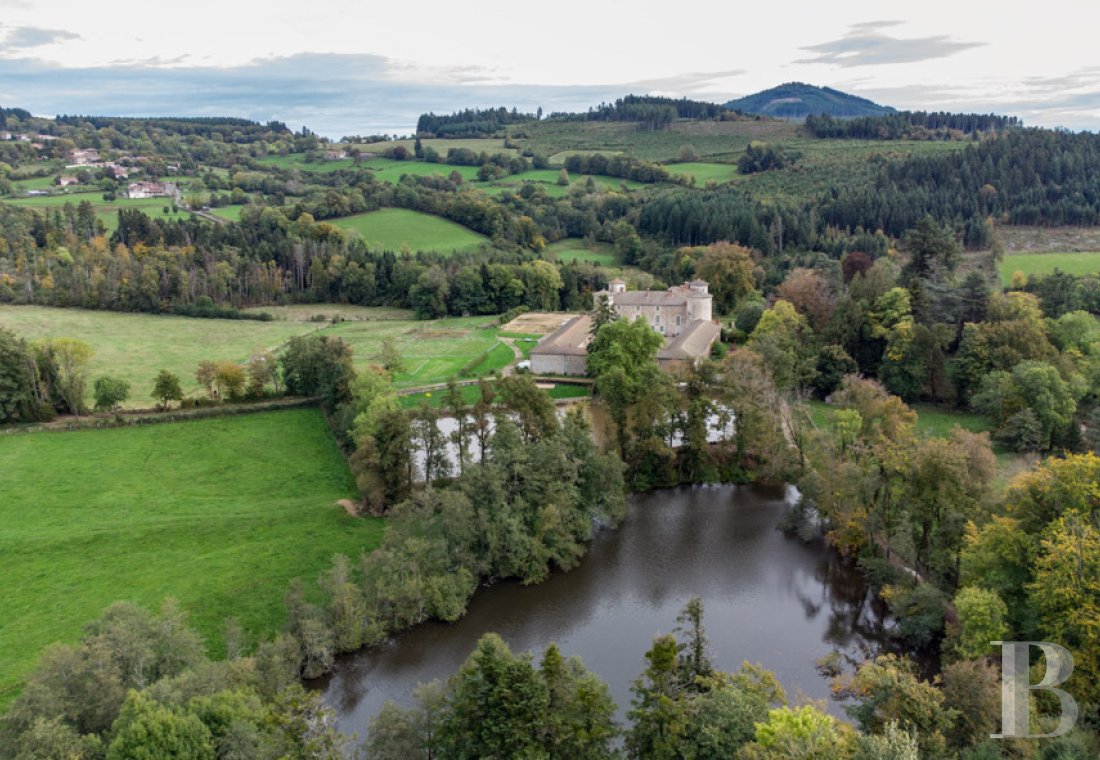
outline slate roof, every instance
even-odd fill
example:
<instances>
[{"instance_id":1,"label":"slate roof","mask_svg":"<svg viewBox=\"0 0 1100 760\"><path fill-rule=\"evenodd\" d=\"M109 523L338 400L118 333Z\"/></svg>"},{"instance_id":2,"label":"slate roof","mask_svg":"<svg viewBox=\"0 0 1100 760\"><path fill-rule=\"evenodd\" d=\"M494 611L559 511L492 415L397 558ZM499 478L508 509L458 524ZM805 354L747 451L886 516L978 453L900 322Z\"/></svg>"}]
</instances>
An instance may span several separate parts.
<instances>
[{"instance_id":1,"label":"slate roof","mask_svg":"<svg viewBox=\"0 0 1100 760\"><path fill-rule=\"evenodd\" d=\"M538 345L531 351L531 355L586 355L592 322L588 314L574 317L540 341Z\"/></svg>"}]
</instances>

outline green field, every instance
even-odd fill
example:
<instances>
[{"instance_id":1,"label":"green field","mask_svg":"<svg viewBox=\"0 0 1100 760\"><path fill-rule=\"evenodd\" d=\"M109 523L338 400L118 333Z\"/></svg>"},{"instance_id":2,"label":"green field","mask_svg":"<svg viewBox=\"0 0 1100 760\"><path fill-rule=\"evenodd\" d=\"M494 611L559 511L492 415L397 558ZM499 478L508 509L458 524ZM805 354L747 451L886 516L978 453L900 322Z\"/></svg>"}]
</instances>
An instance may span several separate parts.
<instances>
[{"instance_id":1,"label":"green field","mask_svg":"<svg viewBox=\"0 0 1100 760\"><path fill-rule=\"evenodd\" d=\"M450 252L475 248L487 240L484 236L457 223L432 215L406 209L388 208L372 212L331 220L333 224L345 229L354 231L371 246L379 246L387 250L397 251L406 246L413 251L429 251Z\"/></svg>"},{"instance_id":2,"label":"green field","mask_svg":"<svg viewBox=\"0 0 1100 760\"><path fill-rule=\"evenodd\" d=\"M377 546L383 530L381 519L348 517L336 500L355 497L354 482L320 413L314 408L199 421L103 430L0 436L0 472L4 473L4 498L0 500L0 555L6 588L0 600L0 704L8 702L46 644L77 641L83 627L113 601L124 600L154 608L167 596L176 597L216 654L220 651L223 620L235 616L254 643L278 632L284 620L283 597L291 578L315 579L338 552L353 559Z\"/></svg>"},{"instance_id":3,"label":"green field","mask_svg":"<svg viewBox=\"0 0 1100 760\"><path fill-rule=\"evenodd\" d=\"M664 167L674 176L695 177L696 184L701 186L710 181L721 183L731 181L737 173L736 167L730 164L697 162L683 162L685 163L668 164Z\"/></svg>"},{"instance_id":4,"label":"green field","mask_svg":"<svg viewBox=\"0 0 1100 760\"><path fill-rule=\"evenodd\" d=\"M423 148L433 147L444 159L449 149L454 148L467 148L479 153L485 152L491 155L501 153L515 154L517 149L504 147L504 140L500 138L426 138L421 141ZM385 150L399 146L403 146L412 154L415 149L415 139L401 139L374 143L364 143L355 145L364 153L371 153L380 154Z\"/></svg>"},{"instance_id":5,"label":"green field","mask_svg":"<svg viewBox=\"0 0 1100 760\"><path fill-rule=\"evenodd\" d=\"M991 420L983 415L954 410L950 410L926 404L915 404L911 406L917 414L916 432L931 437L947 437L955 425L972 432L991 432L993 428ZM817 428L831 429L835 408L823 402L812 400L808 404L811 419Z\"/></svg>"},{"instance_id":6,"label":"green field","mask_svg":"<svg viewBox=\"0 0 1100 760\"><path fill-rule=\"evenodd\" d=\"M102 192L92 193L72 193L56 195L5 199L4 203L40 211L63 207L67 203L75 206L86 200L92 203L97 218L102 220L109 233L118 228L118 210L123 209L139 209L149 216L157 219L174 220L188 219L192 215L187 211L171 211L173 200L169 198L126 199L122 198L115 201L104 201ZM163 210L166 206L170 209L166 215Z\"/></svg>"},{"instance_id":7,"label":"green field","mask_svg":"<svg viewBox=\"0 0 1100 760\"><path fill-rule=\"evenodd\" d=\"M589 243L577 238L567 238L555 242L547 246L543 253L546 258L564 262L575 261L582 261L612 267L618 265L618 258L611 244L597 242Z\"/></svg>"},{"instance_id":8,"label":"green field","mask_svg":"<svg viewBox=\"0 0 1100 760\"><path fill-rule=\"evenodd\" d=\"M373 158L363 165L373 171L374 178L379 181L397 184L403 175L420 176L429 176L436 175L448 177L455 171L466 181L475 181L480 167L473 166L456 166L440 163L430 163L414 160L400 161L383 158Z\"/></svg>"},{"instance_id":9,"label":"green field","mask_svg":"<svg viewBox=\"0 0 1100 760\"><path fill-rule=\"evenodd\" d=\"M393 339L405 363L404 371L395 374L395 384L400 387L411 387L445 382L475 360L484 357L477 367L470 369L470 375L488 374L509 364L513 358L512 351L497 340L498 329L492 317L466 317L424 321L346 321L327 328L324 334L340 337L351 345L358 367L379 362L382 342L385 338Z\"/></svg>"},{"instance_id":10,"label":"green field","mask_svg":"<svg viewBox=\"0 0 1100 760\"><path fill-rule=\"evenodd\" d=\"M231 205L222 207L212 208L210 212L214 215L230 221L240 221L241 211L244 207L243 205Z\"/></svg>"},{"instance_id":11,"label":"green field","mask_svg":"<svg viewBox=\"0 0 1100 760\"><path fill-rule=\"evenodd\" d=\"M1045 275L1053 273L1055 269L1074 275L1100 275L1100 252L1053 252L1051 253L1022 253L1006 254L998 267L1002 282L1006 285L1010 284L1014 273L1021 272L1025 275Z\"/></svg>"},{"instance_id":12,"label":"green field","mask_svg":"<svg viewBox=\"0 0 1100 760\"><path fill-rule=\"evenodd\" d=\"M200 387L193 376L199 362L205 359L244 362L259 349L276 349L294 335L303 334L325 326L302 322L199 319L184 317L28 306L0 305L0 324L31 340L49 337L73 337L89 343L94 349L90 370L91 379L106 373L131 382L130 407L150 407L155 403L150 395L154 379L159 369L167 369L179 375L185 393L197 393Z\"/></svg>"},{"instance_id":13,"label":"green field","mask_svg":"<svg viewBox=\"0 0 1100 760\"><path fill-rule=\"evenodd\" d=\"M244 362L261 349L276 351L293 336L317 332L342 338L352 346L356 366L361 368L379 362L383 338L392 338L406 362L406 371L396 374L395 381L402 387L442 383L488 352L481 363L469 370L470 376L487 375L513 362L512 350L498 341L494 317L477 317L416 320L410 311L326 304L307 304L298 306L260 308L276 316L275 321L223 320L29 306L0 306L0 324L30 340L49 337L74 337L93 346L88 396L93 378L107 373L131 382L130 408L150 408L155 402L149 395L155 374L165 368L180 376L185 394L200 395L200 388L193 373L203 359ZM326 321L309 321L313 315L324 315ZM344 321L334 325L328 320L337 315Z\"/></svg>"},{"instance_id":14,"label":"green field","mask_svg":"<svg viewBox=\"0 0 1100 760\"><path fill-rule=\"evenodd\" d=\"M506 177L491 183L477 183L472 185L492 194L498 194L506 189L517 191L526 183L534 183L543 189L552 197L563 197L574 187L585 184L590 176L599 189L604 192L619 191L624 187L631 190L637 190L652 186L635 181L600 175L570 175L570 184L565 186L559 185L560 169L536 169Z\"/></svg>"},{"instance_id":15,"label":"green field","mask_svg":"<svg viewBox=\"0 0 1100 760\"><path fill-rule=\"evenodd\" d=\"M297 169L303 172L318 173L329 173L343 169L352 169L355 165L354 159L323 160L315 162L307 162L304 154L289 154L284 156L280 155L272 155L257 159L262 166L284 169Z\"/></svg>"}]
</instances>

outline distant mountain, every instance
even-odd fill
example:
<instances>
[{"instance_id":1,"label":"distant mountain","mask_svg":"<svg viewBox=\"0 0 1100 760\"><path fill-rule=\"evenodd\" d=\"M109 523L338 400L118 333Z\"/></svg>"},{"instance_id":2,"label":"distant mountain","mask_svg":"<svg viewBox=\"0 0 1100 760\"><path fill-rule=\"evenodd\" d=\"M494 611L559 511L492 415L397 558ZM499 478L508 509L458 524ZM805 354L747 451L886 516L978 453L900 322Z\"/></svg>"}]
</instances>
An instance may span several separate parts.
<instances>
[{"instance_id":1,"label":"distant mountain","mask_svg":"<svg viewBox=\"0 0 1100 760\"><path fill-rule=\"evenodd\" d=\"M877 104L867 99L848 94L828 87L819 87L802 83L795 82L785 84L726 103L727 108L751 114L757 114L791 120L804 120L807 116L827 114L839 118L850 118L882 115L896 112L894 108Z\"/></svg>"}]
</instances>

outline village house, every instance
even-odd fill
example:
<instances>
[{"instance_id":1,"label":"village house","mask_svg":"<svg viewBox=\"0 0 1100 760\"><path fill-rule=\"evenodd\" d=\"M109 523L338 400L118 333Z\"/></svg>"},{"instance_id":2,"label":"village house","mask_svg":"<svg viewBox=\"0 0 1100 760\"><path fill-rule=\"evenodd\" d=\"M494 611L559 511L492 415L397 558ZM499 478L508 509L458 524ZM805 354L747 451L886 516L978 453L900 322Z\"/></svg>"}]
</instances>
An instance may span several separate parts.
<instances>
[{"instance_id":1,"label":"village house","mask_svg":"<svg viewBox=\"0 0 1100 760\"><path fill-rule=\"evenodd\" d=\"M128 178L129 174L129 168L118 164L114 162L103 162L100 166L108 175L116 179L124 178Z\"/></svg>"},{"instance_id":2,"label":"village house","mask_svg":"<svg viewBox=\"0 0 1100 760\"><path fill-rule=\"evenodd\" d=\"M670 288L666 291L627 291L625 282L616 278L610 282L608 288L594 294L594 308L605 303L613 309L618 317L632 320L640 318L666 338L666 344L658 351L657 360L662 369L669 370L694 364L709 354L721 331L719 325L712 320L712 298L707 282L699 280ZM571 319L541 341L531 352L531 371L536 374L582 375L586 373L587 346L591 339L592 318L586 314Z\"/></svg>"},{"instance_id":3,"label":"village house","mask_svg":"<svg viewBox=\"0 0 1100 760\"><path fill-rule=\"evenodd\" d=\"M62 175L58 177L58 185L61 187L66 187L79 184L79 178L71 175Z\"/></svg>"},{"instance_id":4,"label":"village house","mask_svg":"<svg viewBox=\"0 0 1100 760\"><path fill-rule=\"evenodd\" d=\"M324 153L324 159L330 161L337 160L341 160L347 157L346 151L342 149L337 150L326 150Z\"/></svg>"},{"instance_id":5,"label":"village house","mask_svg":"<svg viewBox=\"0 0 1100 760\"><path fill-rule=\"evenodd\" d=\"M0 131L0 141L9 141L13 139L11 131Z\"/></svg>"},{"instance_id":6,"label":"village house","mask_svg":"<svg viewBox=\"0 0 1100 760\"><path fill-rule=\"evenodd\" d=\"M136 182L128 184L127 194L130 199L138 199L160 197L173 197L177 195L178 191L175 185L171 183L149 182Z\"/></svg>"},{"instance_id":7,"label":"village house","mask_svg":"<svg viewBox=\"0 0 1100 760\"><path fill-rule=\"evenodd\" d=\"M97 149L75 149L69 152L69 156L70 166L89 166L99 161L100 157Z\"/></svg>"}]
</instances>

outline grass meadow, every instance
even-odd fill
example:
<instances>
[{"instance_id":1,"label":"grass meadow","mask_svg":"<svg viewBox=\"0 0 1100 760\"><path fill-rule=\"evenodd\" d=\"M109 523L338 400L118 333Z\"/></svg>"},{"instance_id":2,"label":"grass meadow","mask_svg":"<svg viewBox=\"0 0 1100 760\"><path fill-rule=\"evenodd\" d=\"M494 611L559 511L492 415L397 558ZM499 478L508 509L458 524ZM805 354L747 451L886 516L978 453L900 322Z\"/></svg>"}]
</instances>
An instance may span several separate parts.
<instances>
[{"instance_id":1,"label":"grass meadow","mask_svg":"<svg viewBox=\"0 0 1100 760\"><path fill-rule=\"evenodd\" d=\"M1021 272L1025 275L1047 275L1053 273L1055 269L1074 275L1100 275L1100 252L1052 252L1050 253L1018 253L1006 254L998 266L998 270L1003 284L1008 285L1016 272Z\"/></svg>"},{"instance_id":2,"label":"grass meadow","mask_svg":"<svg viewBox=\"0 0 1100 760\"><path fill-rule=\"evenodd\" d=\"M432 215L405 209L387 208L375 211L332 220L336 226L358 233L361 238L370 245L396 251L406 246L413 251L431 251L450 252L474 248L487 240L484 236L457 223Z\"/></svg>"},{"instance_id":3,"label":"grass meadow","mask_svg":"<svg viewBox=\"0 0 1100 760\"><path fill-rule=\"evenodd\" d=\"M4 498L0 499L0 563L5 581L0 613L0 706L11 700L45 645L78 640L82 627L118 599L156 609L167 595L176 598L216 655L222 649L223 620L235 616L254 643L277 632L284 622L283 597L292 578L315 579L337 552L354 559L378 546L384 528L379 518L350 518L336 501L355 496L354 482L318 409L297 410L115 429L0 436L0 472L4 472Z\"/></svg>"},{"instance_id":4,"label":"grass meadow","mask_svg":"<svg viewBox=\"0 0 1100 760\"><path fill-rule=\"evenodd\" d=\"M736 166L726 163L684 162L685 163L668 164L664 167L673 176L694 177L697 185L701 186L711 181L721 184L732 180L737 173Z\"/></svg>"},{"instance_id":5,"label":"grass meadow","mask_svg":"<svg viewBox=\"0 0 1100 760\"><path fill-rule=\"evenodd\" d=\"M155 401L149 396L157 372L164 368L179 375L185 394L198 395L201 391L194 374L199 362L205 359L244 362L261 349L277 351L292 337L316 332L342 338L351 345L357 367L379 363L383 339L392 338L405 361L405 371L396 374L395 381L400 388L441 383L465 369L470 376L487 375L513 362L512 350L498 340L498 328L494 317L447 318L436 320L417 320L406 310L326 304L305 304L291 307L259 307L276 317L274 321L224 320L30 306L0 305L0 325L29 340L54 337L73 337L89 343L94 351L89 371L88 398L94 377L109 374L131 382L130 408L152 407ZM346 320L338 323L309 321L315 315Z\"/></svg>"},{"instance_id":6,"label":"grass meadow","mask_svg":"<svg viewBox=\"0 0 1100 760\"><path fill-rule=\"evenodd\" d=\"M70 193L58 195L6 199L2 202L38 211L45 211L69 204L75 206L86 200L92 203L96 215L104 224L109 234L118 228L118 210L123 209L139 209L152 218L171 220L188 219L192 215L187 211L171 211L173 200L169 198L157 198L133 199L121 198L115 201L104 201L102 192L92 193ZM169 213L164 213L164 207L169 208Z\"/></svg>"},{"instance_id":7,"label":"grass meadow","mask_svg":"<svg viewBox=\"0 0 1100 760\"><path fill-rule=\"evenodd\" d=\"M617 266L618 258L612 245L598 242L588 243L582 239L574 238L566 238L548 245L543 252L544 257L562 262L581 261L611 267Z\"/></svg>"},{"instance_id":8,"label":"grass meadow","mask_svg":"<svg viewBox=\"0 0 1100 760\"><path fill-rule=\"evenodd\" d=\"M91 382L96 377L109 374L131 382L130 407L151 407L154 403L150 394L157 371L166 369L178 375L185 394L198 393L199 386L194 376L197 365L204 359L244 362L260 349L277 349L293 336L310 332L324 326L299 322L201 319L187 317L44 307L0 305L0 325L29 340L62 337L76 338L87 342L94 350L90 365L88 393L91 397Z\"/></svg>"}]
</instances>

